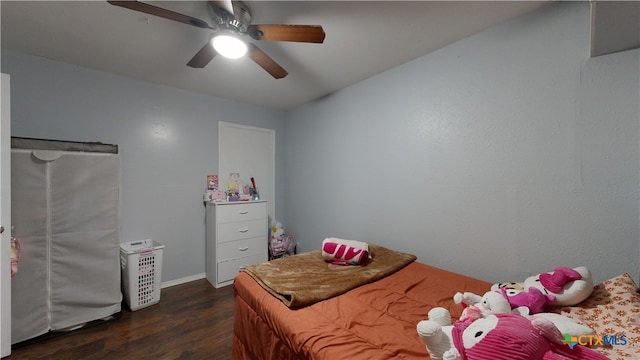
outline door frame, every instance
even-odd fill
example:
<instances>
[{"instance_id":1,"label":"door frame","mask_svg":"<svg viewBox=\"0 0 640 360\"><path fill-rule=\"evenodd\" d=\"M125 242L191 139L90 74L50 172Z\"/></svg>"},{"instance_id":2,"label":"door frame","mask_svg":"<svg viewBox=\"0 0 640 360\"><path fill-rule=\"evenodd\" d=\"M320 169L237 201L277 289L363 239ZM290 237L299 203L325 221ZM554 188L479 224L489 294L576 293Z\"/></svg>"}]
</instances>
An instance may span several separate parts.
<instances>
[{"instance_id":1,"label":"door frame","mask_svg":"<svg viewBox=\"0 0 640 360\"><path fill-rule=\"evenodd\" d=\"M276 201L275 184L275 130L219 121L218 124L218 175L220 189L225 191L228 180L229 174L224 172L234 168L230 163L231 161L227 155L232 153L234 158L244 158L254 160L256 156L260 156L266 161L270 163L267 179L260 179L256 178L257 186L260 190L260 200L267 200L267 207L270 220L276 219L275 206ZM258 153L249 153L241 148L225 141L229 138L229 131L242 132L247 132L248 135L266 136L272 149L263 149ZM244 174L240 172L241 179L248 182L250 174Z\"/></svg>"},{"instance_id":2,"label":"door frame","mask_svg":"<svg viewBox=\"0 0 640 360\"><path fill-rule=\"evenodd\" d=\"M11 168L10 163L11 159L10 104L10 76L6 74L0 74L1 80L0 101L1 105L0 116L0 225L5 229L0 235L0 356L3 357L10 355L11 351L11 297L10 256L11 248L10 244L11 240L11 188L10 184L11 178L10 174Z\"/></svg>"}]
</instances>

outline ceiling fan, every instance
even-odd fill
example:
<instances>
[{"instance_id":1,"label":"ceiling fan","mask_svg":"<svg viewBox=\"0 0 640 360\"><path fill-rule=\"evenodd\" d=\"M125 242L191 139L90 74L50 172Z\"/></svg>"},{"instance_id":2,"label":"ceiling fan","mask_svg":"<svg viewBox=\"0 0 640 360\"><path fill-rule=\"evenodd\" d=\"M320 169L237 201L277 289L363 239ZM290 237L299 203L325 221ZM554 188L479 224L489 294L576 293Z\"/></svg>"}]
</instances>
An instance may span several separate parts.
<instances>
[{"instance_id":1,"label":"ceiling fan","mask_svg":"<svg viewBox=\"0 0 640 360\"><path fill-rule=\"evenodd\" d=\"M236 41L240 46L244 46L244 50L251 59L276 79L284 78L288 72L254 44L250 42L245 42L239 39L248 36L254 40L323 43L325 36L323 28L318 25L251 24L251 15L247 6L240 1L223 0L221 1L208 1L207 6L211 20L211 24L203 20L149 4L137 1L108 1L110 4L179 22L201 28L213 30L211 41L204 45L190 60L186 65L196 68L204 68L217 54L223 52L218 47L214 48L213 43L219 40Z\"/></svg>"}]
</instances>

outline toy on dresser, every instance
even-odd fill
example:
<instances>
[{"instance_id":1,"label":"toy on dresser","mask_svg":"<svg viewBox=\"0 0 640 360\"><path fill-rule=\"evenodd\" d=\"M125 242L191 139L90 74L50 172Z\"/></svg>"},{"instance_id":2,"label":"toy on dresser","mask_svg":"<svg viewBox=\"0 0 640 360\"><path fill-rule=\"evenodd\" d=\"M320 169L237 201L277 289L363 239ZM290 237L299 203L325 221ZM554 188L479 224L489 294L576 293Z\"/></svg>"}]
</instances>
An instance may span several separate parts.
<instances>
[{"instance_id":1,"label":"toy on dresser","mask_svg":"<svg viewBox=\"0 0 640 360\"><path fill-rule=\"evenodd\" d=\"M255 179L251 176L251 182L253 187L248 184L244 183L241 179L239 173L230 173L228 185L226 193L227 201L242 201L259 200L259 197L255 183Z\"/></svg>"}]
</instances>

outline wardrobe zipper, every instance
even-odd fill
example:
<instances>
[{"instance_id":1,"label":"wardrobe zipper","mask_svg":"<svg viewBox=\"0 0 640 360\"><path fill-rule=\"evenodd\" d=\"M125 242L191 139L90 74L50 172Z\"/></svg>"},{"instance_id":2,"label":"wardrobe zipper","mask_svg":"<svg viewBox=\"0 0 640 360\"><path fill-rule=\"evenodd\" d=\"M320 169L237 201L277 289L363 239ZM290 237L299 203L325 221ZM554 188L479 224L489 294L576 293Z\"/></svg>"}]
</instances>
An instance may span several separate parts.
<instances>
[{"instance_id":1,"label":"wardrobe zipper","mask_svg":"<svg viewBox=\"0 0 640 360\"><path fill-rule=\"evenodd\" d=\"M46 191L46 240L46 263L47 269L46 273L47 279L46 278L47 288L47 322L48 330L51 330L52 317L51 316L52 309L51 296L51 198L52 200L51 191L51 176L50 172L51 162L47 161L45 165Z\"/></svg>"}]
</instances>

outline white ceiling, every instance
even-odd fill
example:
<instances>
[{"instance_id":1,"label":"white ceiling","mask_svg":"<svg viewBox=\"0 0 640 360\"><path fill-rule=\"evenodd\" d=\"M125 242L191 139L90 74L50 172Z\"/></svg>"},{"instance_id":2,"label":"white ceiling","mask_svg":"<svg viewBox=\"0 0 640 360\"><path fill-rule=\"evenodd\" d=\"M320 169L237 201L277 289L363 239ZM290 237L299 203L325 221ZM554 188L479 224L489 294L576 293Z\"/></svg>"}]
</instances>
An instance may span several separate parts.
<instances>
[{"instance_id":1,"label":"white ceiling","mask_svg":"<svg viewBox=\"0 0 640 360\"><path fill-rule=\"evenodd\" d=\"M288 71L288 77L277 80L249 59L229 60L217 55L204 69L191 68L185 65L207 41L212 31L195 27L111 5L104 1L5 1L1 2L1 47L77 65L256 105L288 109L318 98L428 53L473 34L543 6L549 1L245 1L253 16L252 24L289 24L322 25L326 33L325 44L255 41L256 45ZM151 3L210 22L204 1L182 1L164 2L156 1Z\"/></svg>"}]
</instances>

